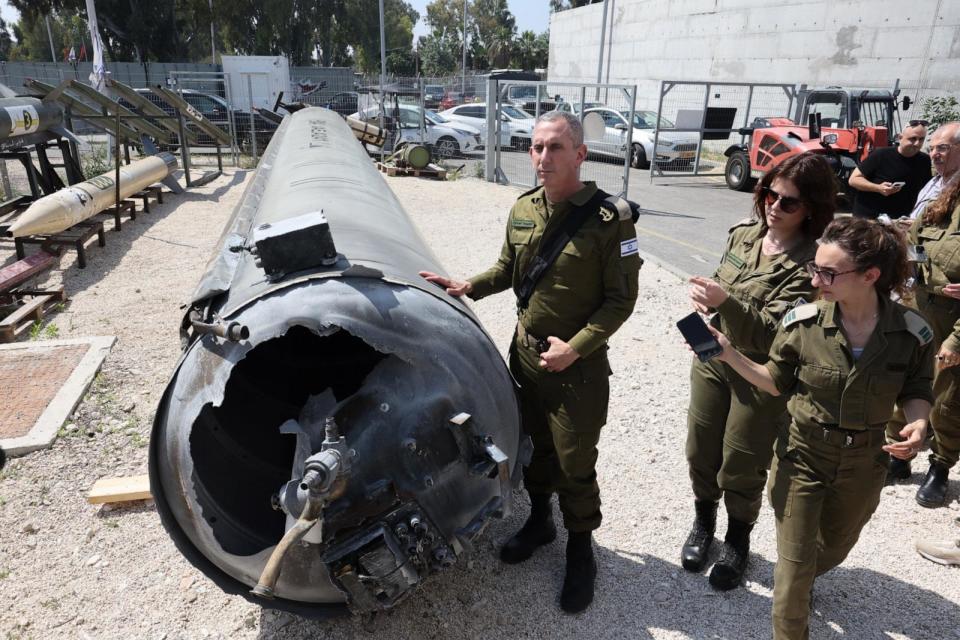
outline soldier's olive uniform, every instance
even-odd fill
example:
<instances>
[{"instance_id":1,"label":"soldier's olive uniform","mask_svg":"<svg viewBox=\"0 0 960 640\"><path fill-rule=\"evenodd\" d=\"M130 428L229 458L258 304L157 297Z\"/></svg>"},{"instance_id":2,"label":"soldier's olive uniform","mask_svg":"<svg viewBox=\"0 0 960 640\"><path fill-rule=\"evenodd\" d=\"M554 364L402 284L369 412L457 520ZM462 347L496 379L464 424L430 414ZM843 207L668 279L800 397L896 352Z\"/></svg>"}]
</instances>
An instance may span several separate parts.
<instances>
[{"instance_id":1,"label":"soldier's olive uniform","mask_svg":"<svg viewBox=\"0 0 960 640\"><path fill-rule=\"evenodd\" d=\"M960 283L960 206L939 225L927 225L919 216L910 231L911 242L923 246L928 258L926 263L918 263L919 279L916 295L917 306L931 325L934 335L934 356L942 346L960 354L960 300L942 295L943 286L953 283ZM936 371L933 388L935 400L930 419L934 437L930 459L949 468L956 464L960 455L960 365ZM900 440L899 432L905 423L899 410L887 427L888 440Z\"/></svg>"},{"instance_id":2,"label":"soldier's olive uniform","mask_svg":"<svg viewBox=\"0 0 960 640\"><path fill-rule=\"evenodd\" d=\"M757 518L778 428L785 423L786 398L771 396L755 388L727 365L718 361L701 362L695 359L691 371L691 398L689 407L686 454L696 500L716 502L723 496L728 516L751 525ZM713 277L730 295L717 309L712 324L729 338L736 348L755 362L764 363L782 316L795 302L813 300L814 289L803 265L814 257L816 246L813 240L803 241L787 253L763 257L761 247L765 230L758 220L742 222L732 228L723 258Z\"/></svg>"},{"instance_id":3,"label":"soldier's olive uniform","mask_svg":"<svg viewBox=\"0 0 960 640\"><path fill-rule=\"evenodd\" d=\"M835 302L821 301L795 308L785 316L766 365L778 390L790 396L788 408L792 420L787 438L778 439L768 495L776 517L778 556L774 577L773 627L775 640L807 639L811 589L816 577L841 563L855 544L862 529L877 508L889 458L883 450L885 424L894 406L915 398L931 401L933 343L930 329L919 314L881 296L877 325L859 358L855 360L840 327L839 308Z\"/></svg>"},{"instance_id":4,"label":"soldier's olive uniform","mask_svg":"<svg viewBox=\"0 0 960 640\"><path fill-rule=\"evenodd\" d=\"M636 234L630 214L598 206L598 213L589 217L536 286L527 307L519 311L518 328L510 352L510 368L520 386L521 419L535 446L531 462L524 472L525 487L532 494L557 493L566 528L571 531L590 531L599 527L601 521L600 500L595 468L600 430L606 420L609 391L608 378L607 340L631 314L638 294L638 272L642 262L637 253ZM574 207L587 203L597 190L595 183L590 183L566 201L549 205L541 187L526 193L515 203L508 218L505 241L495 267L470 279L473 286L471 297L476 299L517 286L545 235L561 224ZM538 365L544 340L552 335L568 343L581 357L560 373L547 372Z\"/></svg>"}]
</instances>

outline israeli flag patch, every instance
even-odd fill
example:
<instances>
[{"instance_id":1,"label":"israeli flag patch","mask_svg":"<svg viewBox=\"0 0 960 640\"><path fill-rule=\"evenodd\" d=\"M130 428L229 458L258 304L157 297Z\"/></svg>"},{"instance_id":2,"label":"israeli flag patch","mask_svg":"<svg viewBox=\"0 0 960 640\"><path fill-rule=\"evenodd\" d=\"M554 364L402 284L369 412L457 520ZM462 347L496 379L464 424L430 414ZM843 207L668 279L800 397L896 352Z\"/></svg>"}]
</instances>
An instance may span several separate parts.
<instances>
[{"instance_id":1,"label":"israeli flag patch","mask_svg":"<svg viewBox=\"0 0 960 640\"><path fill-rule=\"evenodd\" d=\"M629 240L621 241L620 246L620 252L621 258L638 254L638 238L634 238Z\"/></svg>"}]
</instances>

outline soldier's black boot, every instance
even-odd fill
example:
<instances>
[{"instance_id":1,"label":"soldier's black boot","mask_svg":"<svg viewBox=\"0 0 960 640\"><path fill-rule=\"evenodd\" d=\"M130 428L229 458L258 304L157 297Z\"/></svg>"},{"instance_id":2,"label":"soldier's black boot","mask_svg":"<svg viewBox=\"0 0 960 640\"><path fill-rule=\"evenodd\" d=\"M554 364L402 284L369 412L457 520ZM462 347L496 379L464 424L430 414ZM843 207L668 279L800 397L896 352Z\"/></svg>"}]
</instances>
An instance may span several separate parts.
<instances>
[{"instance_id":1,"label":"soldier's black boot","mask_svg":"<svg viewBox=\"0 0 960 640\"><path fill-rule=\"evenodd\" d=\"M938 462L932 461L923 483L918 490L916 496L916 501L922 506L930 508L938 507L943 505L946 496L949 468L945 465Z\"/></svg>"},{"instance_id":2,"label":"soldier's black boot","mask_svg":"<svg viewBox=\"0 0 960 640\"><path fill-rule=\"evenodd\" d=\"M597 567L593 552L591 532L569 532L566 553L566 570L560 598L560 605L562 610L567 613L574 614L584 611L592 602L594 594L594 585L597 573Z\"/></svg>"},{"instance_id":3,"label":"soldier's black boot","mask_svg":"<svg viewBox=\"0 0 960 640\"><path fill-rule=\"evenodd\" d=\"M531 514L521 529L502 546L500 553L500 557L503 562L510 564L516 564L529 559L537 548L556 540L556 529L553 519L551 502L552 494L530 494L531 504Z\"/></svg>"},{"instance_id":4,"label":"soldier's black boot","mask_svg":"<svg viewBox=\"0 0 960 640\"><path fill-rule=\"evenodd\" d=\"M747 565L749 554L749 538L753 525L731 518L730 517L721 556L710 572L709 581L714 588L723 591L734 589L741 584L742 578Z\"/></svg>"},{"instance_id":5,"label":"soldier's black boot","mask_svg":"<svg viewBox=\"0 0 960 640\"><path fill-rule=\"evenodd\" d=\"M714 539L718 503L713 501L706 501L696 500L695 505L696 517L692 528L682 548L681 555L682 568L692 572L701 572L707 560L708 552Z\"/></svg>"},{"instance_id":6,"label":"soldier's black boot","mask_svg":"<svg viewBox=\"0 0 960 640\"><path fill-rule=\"evenodd\" d=\"M891 456L888 464L887 477L887 481L898 480L906 480L912 475L911 460L904 460Z\"/></svg>"}]
</instances>

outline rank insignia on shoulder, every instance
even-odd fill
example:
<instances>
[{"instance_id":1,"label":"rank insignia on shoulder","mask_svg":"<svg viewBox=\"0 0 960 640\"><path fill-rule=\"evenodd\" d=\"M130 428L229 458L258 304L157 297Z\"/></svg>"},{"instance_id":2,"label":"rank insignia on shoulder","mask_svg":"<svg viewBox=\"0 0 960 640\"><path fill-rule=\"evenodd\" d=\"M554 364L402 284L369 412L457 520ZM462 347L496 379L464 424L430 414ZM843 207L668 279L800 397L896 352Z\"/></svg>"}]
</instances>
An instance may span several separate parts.
<instances>
[{"instance_id":1,"label":"rank insignia on shoulder","mask_svg":"<svg viewBox=\"0 0 960 640\"><path fill-rule=\"evenodd\" d=\"M800 321L815 317L819 313L816 304L812 303L807 303L795 307L785 314L782 321L782 326L786 328Z\"/></svg>"},{"instance_id":2,"label":"rank insignia on shoulder","mask_svg":"<svg viewBox=\"0 0 960 640\"><path fill-rule=\"evenodd\" d=\"M905 309L904 318L908 331L917 338L921 345L925 345L932 341L934 336L931 328L922 316L910 309Z\"/></svg>"},{"instance_id":3,"label":"rank insignia on shoulder","mask_svg":"<svg viewBox=\"0 0 960 640\"><path fill-rule=\"evenodd\" d=\"M729 231L733 231L735 228L746 226L757 223L759 221L755 218L751 217L747 217L738 221L734 225L729 228Z\"/></svg>"},{"instance_id":4,"label":"rank insignia on shoulder","mask_svg":"<svg viewBox=\"0 0 960 640\"><path fill-rule=\"evenodd\" d=\"M600 215L603 221L608 222L616 218L620 220L635 220L633 207L630 202L620 197L611 195L604 199L600 205Z\"/></svg>"},{"instance_id":5,"label":"rank insignia on shoulder","mask_svg":"<svg viewBox=\"0 0 960 640\"><path fill-rule=\"evenodd\" d=\"M532 219L522 218L512 218L512 227L517 228L534 228L535 224Z\"/></svg>"}]
</instances>

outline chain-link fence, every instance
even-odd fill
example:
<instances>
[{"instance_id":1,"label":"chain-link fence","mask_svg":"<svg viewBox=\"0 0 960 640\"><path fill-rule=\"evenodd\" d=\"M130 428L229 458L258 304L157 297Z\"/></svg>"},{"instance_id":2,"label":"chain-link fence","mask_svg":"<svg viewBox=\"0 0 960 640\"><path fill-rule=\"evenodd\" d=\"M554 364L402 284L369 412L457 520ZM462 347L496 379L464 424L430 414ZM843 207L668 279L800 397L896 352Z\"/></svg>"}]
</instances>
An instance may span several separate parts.
<instances>
[{"instance_id":1,"label":"chain-link fence","mask_svg":"<svg viewBox=\"0 0 960 640\"><path fill-rule=\"evenodd\" d=\"M732 145L742 144L746 138L737 131L751 125L756 118L792 118L797 96L795 85L777 84L763 84L709 83L664 80L661 84L659 100L655 111L641 111L649 114L658 151L663 156L651 170L651 176L723 175L727 159L724 152Z\"/></svg>"}]
</instances>

